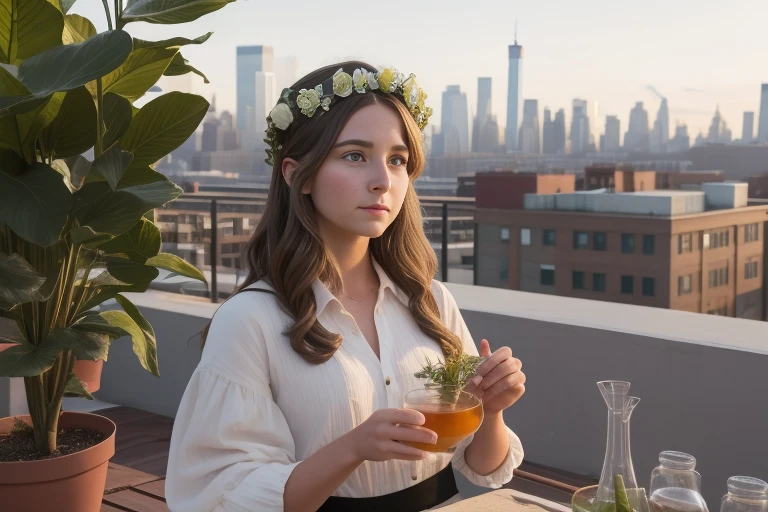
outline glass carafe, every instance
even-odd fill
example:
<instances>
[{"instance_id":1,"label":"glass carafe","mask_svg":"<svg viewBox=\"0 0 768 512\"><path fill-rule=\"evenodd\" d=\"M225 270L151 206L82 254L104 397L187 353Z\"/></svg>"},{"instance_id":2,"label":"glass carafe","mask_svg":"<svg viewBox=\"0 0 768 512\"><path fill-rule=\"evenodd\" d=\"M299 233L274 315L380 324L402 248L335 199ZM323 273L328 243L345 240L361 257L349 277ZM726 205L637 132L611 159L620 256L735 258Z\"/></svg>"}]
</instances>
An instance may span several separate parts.
<instances>
[{"instance_id":1,"label":"glass carafe","mask_svg":"<svg viewBox=\"0 0 768 512\"><path fill-rule=\"evenodd\" d=\"M670 451L663 451L659 456L659 466L653 470L651 477L650 496L649 501L652 512L708 512L707 505L701 494L701 475L695 470L696 460L693 456L682 452Z\"/></svg>"},{"instance_id":2,"label":"glass carafe","mask_svg":"<svg viewBox=\"0 0 768 512\"><path fill-rule=\"evenodd\" d=\"M743 476L733 476L727 481L728 493L722 498L721 507L721 512L768 512L768 483L760 479Z\"/></svg>"},{"instance_id":3,"label":"glass carafe","mask_svg":"<svg viewBox=\"0 0 768 512\"><path fill-rule=\"evenodd\" d=\"M621 381L602 381L597 384L608 408L608 421L606 451L604 463L595 501L595 510L603 510L606 505L610 506L616 503L616 494L614 490L621 485L625 488L629 504L635 512L648 512L649 508L645 489L638 487L632 462L630 440L630 421L633 410L641 399L629 395L630 383Z\"/></svg>"}]
</instances>

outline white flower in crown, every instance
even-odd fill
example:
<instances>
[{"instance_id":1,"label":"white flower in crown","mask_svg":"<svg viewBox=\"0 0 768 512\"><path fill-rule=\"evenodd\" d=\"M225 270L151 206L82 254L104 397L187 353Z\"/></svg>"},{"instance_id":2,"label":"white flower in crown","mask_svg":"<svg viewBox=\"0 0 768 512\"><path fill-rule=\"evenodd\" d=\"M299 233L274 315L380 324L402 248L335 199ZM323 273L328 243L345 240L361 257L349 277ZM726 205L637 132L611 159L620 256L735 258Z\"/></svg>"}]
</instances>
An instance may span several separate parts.
<instances>
[{"instance_id":1,"label":"white flower in crown","mask_svg":"<svg viewBox=\"0 0 768 512\"><path fill-rule=\"evenodd\" d=\"M369 87L371 90L375 90L379 88L378 82L377 80L376 73L371 71L370 71L365 70L365 75L367 79Z\"/></svg>"},{"instance_id":2,"label":"white flower in crown","mask_svg":"<svg viewBox=\"0 0 768 512\"><path fill-rule=\"evenodd\" d=\"M288 105L284 103L278 103L272 110L269 115L272 121L279 130L286 130L293 121L293 115Z\"/></svg>"},{"instance_id":3,"label":"white flower in crown","mask_svg":"<svg viewBox=\"0 0 768 512\"><path fill-rule=\"evenodd\" d=\"M333 76L333 90L335 95L342 97L347 97L353 92L353 77L341 69L339 69Z\"/></svg>"},{"instance_id":4,"label":"white flower in crown","mask_svg":"<svg viewBox=\"0 0 768 512\"><path fill-rule=\"evenodd\" d=\"M361 93L365 93L365 86L368 82L365 70L359 68L354 70L352 77L353 85L356 92Z\"/></svg>"}]
</instances>

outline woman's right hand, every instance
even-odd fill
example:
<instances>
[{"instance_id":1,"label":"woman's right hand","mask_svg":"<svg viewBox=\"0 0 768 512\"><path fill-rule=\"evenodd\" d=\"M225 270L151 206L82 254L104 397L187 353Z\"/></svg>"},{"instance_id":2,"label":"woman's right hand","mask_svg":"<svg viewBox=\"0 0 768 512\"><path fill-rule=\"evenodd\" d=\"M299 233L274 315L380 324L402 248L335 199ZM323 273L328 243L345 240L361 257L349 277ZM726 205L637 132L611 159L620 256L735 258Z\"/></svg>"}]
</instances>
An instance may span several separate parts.
<instances>
[{"instance_id":1,"label":"woman's right hand","mask_svg":"<svg viewBox=\"0 0 768 512\"><path fill-rule=\"evenodd\" d=\"M429 453L400 442L405 441L432 444L436 443L437 437L436 433L421 426L425 421L423 414L413 409L381 409L376 411L364 422L346 434L349 447L357 460L383 461L395 459L417 461L428 457Z\"/></svg>"}]
</instances>

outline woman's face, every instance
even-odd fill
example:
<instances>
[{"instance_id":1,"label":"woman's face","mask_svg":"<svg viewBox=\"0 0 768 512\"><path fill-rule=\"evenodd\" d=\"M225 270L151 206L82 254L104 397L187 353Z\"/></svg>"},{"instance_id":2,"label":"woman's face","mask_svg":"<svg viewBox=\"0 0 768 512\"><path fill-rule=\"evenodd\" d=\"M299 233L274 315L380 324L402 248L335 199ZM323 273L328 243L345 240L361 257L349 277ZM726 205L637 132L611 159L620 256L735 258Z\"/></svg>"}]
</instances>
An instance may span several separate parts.
<instances>
[{"instance_id":1,"label":"woman's face","mask_svg":"<svg viewBox=\"0 0 768 512\"><path fill-rule=\"evenodd\" d=\"M354 235L370 238L380 237L397 216L403 204L409 183L406 164L410 156L403 135L404 129L401 117L390 108L379 104L362 107L347 122L328 156L308 186L317 214L322 236Z\"/></svg>"}]
</instances>

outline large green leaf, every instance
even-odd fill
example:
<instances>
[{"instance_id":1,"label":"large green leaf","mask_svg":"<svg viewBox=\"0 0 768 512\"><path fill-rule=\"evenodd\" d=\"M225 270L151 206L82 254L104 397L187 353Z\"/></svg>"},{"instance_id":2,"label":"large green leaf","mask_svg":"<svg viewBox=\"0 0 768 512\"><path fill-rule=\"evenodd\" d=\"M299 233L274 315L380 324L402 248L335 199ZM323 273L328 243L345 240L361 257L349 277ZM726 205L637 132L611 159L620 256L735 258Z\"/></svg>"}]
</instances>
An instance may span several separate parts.
<instances>
[{"instance_id":1,"label":"large green leaf","mask_svg":"<svg viewBox=\"0 0 768 512\"><path fill-rule=\"evenodd\" d=\"M96 35L97 32L93 24L86 18L76 14L69 14L64 19L64 29L62 35L62 40L63 44L81 43L90 38Z\"/></svg>"},{"instance_id":2,"label":"large green leaf","mask_svg":"<svg viewBox=\"0 0 768 512\"><path fill-rule=\"evenodd\" d=\"M23 333L19 329L18 325L14 319L4 317L0 317L0 343L11 343L16 344L23 343L27 341Z\"/></svg>"},{"instance_id":3,"label":"large green leaf","mask_svg":"<svg viewBox=\"0 0 768 512\"><path fill-rule=\"evenodd\" d=\"M22 61L61 44L64 21L62 13L46 0L0 0L0 62L16 65Z\"/></svg>"},{"instance_id":4,"label":"large green leaf","mask_svg":"<svg viewBox=\"0 0 768 512\"><path fill-rule=\"evenodd\" d=\"M104 91L120 95L132 102L143 96L160 78L178 51L177 48L153 48L133 50L122 65L107 75L102 79ZM95 83L88 86L92 93L95 93Z\"/></svg>"},{"instance_id":5,"label":"large green leaf","mask_svg":"<svg viewBox=\"0 0 768 512\"><path fill-rule=\"evenodd\" d=\"M204 98L196 95L179 92L171 92L154 99L146 104L134 117L128 130L121 140L124 149L134 154L133 168L153 164L184 143L197 128L207 112L209 104Z\"/></svg>"},{"instance_id":6,"label":"large green leaf","mask_svg":"<svg viewBox=\"0 0 768 512\"><path fill-rule=\"evenodd\" d=\"M182 190L168 180L159 182L125 188L113 192L107 183L87 183L80 191L75 194L75 215L79 220L81 225L89 226L97 233L121 234L133 227L146 212L163 205L181 196Z\"/></svg>"},{"instance_id":7,"label":"large green leaf","mask_svg":"<svg viewBox=\"0 0 768 512\"><path fill-rule=\"evenodd\" d=\"M64 159L64 160L69 169L71 186L75 191L80 189L91 172L92 166L92 162L81 155L77 155Z\"/></svg>"},{"instance_id":8,"label":"large green leaf","mask_svg":"<svg viewBox=\"0 0 768 512\"><path fill-rule=\"evenodd\" d=\"M104 121L106 128L103 138L104 147L111 147L118 139L124 135L130 125L133 116L131 103L125 98L116 94L110 93L105 93L103 101L104 117Z\"/></svg>"},{"instance_id":9,"label":"large green leaf","mask_svg":"<svg viewBox=\"0 0 768 512\"><path fill-rule=\"evenodd\" d=\"M161 248L161 235L157 226L151 222L143 218L135 226L128 231L99 246L99 249L108 254L124 254L130 259L136 262L143 264L149 259L158 255Z\"/></svg>"},{"instance_id":10,"label":"large green leaf","mask_svg":"<svg viewBox=\"0 0 768 512\"><path fill-rule=\"evenodd\" d=\"M148 166L136 167L130 166L128 170L123 176L118 186L118 189L122 189L130 187L168 180L165 176Z\"/></svg>"},{"instance_id":11,"label":"large green leaf","mask_svg":"<svg viewBox=\"0 0 768 512\"><path fill-rule=\"evenodd\" d=\"M165 70L164 75L169 76L174 76L181 75L192 72L203 78L206 84L210 83L206 76L201 72L187 63L189 62L179 52L174 57L167 69Z\"/></svg>"},{"instance_id":12,"label":"large green leaf","mask_svg":"<svg viewBox=\"0 0 768 512\"><path fill-rule=\"evenodd\" d=\"M122 14L122 18L125 22L142 21L161 24L174 24L190 22L206 14L217 10L236 0L130 0Z\"/></svg>"},{"instance_id":13,"label":"large green leaf","mask_svg":"<svg viewBox=\"0 0 768 512\"><path fill-rule=\"evenodd\" d=\"M152 374L159 377L159 371L155 333L151 325L143 316L135 305L129 300L121 295L117 295L115 299L139 329L139 332L131 333L133 344L133 349L139 360L141 365ZM125 327L127 331L127 324Z\"/></svg>"},{"instance_id":14,"label":"large green leaf","mask_svg":"<svg viewBox=\"0 0 768 512\"><path fill-rule=\"evenodd\" d=\"M122 30L113 30L98 34L81 43L59 46L48 50L24 61L20 64L18 77L35 96L40 97L46 96L58 91L67 91L83 85L116 69L125 61L132 49L132 41L130 35Z\"/></svg>"},{"instance_id":15,"label":"large green leaf","mask_svg":"<svg viewBox=\"0 0 768 512\"><path fill-rule=\"evenodd\" d=\"M88 313L80 318L77 322L72 325L72 328L81 332L99 333L109 335L111 338L116 339L127 334L127 332L119 327L112 324L104 313Z\"/></svg>"},{"instance_id":16,"label":"large green leaf","mask_svg":"<svg viewBox=\"0 0 768 512\"><path fill-rule=\"evenodd\" d=\"M71 157L82 153L94 146L96 139L97 115L95 104L91 95L85 87L81 86L66 93L58 113L51 123L40 133L39 138L46 150L53 150L56 157L61 158Z\"/></svg>"},{"instance_id":17,"label":"large green leaf","mask_svg":"<svg viewBox=\"0 0 768 512\"><path fill-rule=\"evenodd\" d=\"M195 279L207 283L206 279L202 272L192 265L178 256L170 253L161 253L147 260L145 264L168 270L177 274Z\"/></svg>"},{"instance_id":18,"label":"large green leaf","mask_svg":"<svg viewBox=\"0 0 768 512\"><path fill-rule=\"evenodd\" d=\"M17 127L21 141L22 154L27 161L31 163L36 160L36 152L38 137L45 127L52 123L59 112L63 103L66 93L58 92L49 96L46 102L31 111L16 115Z\"/></svg>"},{"instance_id":19,"label":"large green leaf","mask_svg":"<svg viewBox=\"0 0 768 512\"><path fill-rule=\"evenodd\" d=\"M45 102L48 96L40 97L34 96L31 92L17 77L18 73L18 69L12 66L9 66L12 72L4 66L0 66L0 91L2 91L0 98L0 122L9 120L5 116L11 113L22 113L33 109ZM4 143L7 136L3 130L0 134L0 142L4 147L10 147ZM13 130L16 130L15 119L13 119Z\"/></svg>"},{"instance_id":20,"label":"large green leaf","mask_svg":"<svg viewBox=\"0 0 768 512\"><path fill-rule=\"evenodd\" d=\"M38 298L40 289L46 281L45 276L40 273L18 254L0 254L0 309L8 310L15 305L30 302Z\"/></svg>"},{"instance_id":21,"label":"large green leaf","mask_svg":"<svg viewBox=\"0 0 768 512\"><path fill-rule=\"evenodd\" d=\"M178 47L191 44L201 44L208 40L208 39L213 33L209 32L194 39L190 39L182 37L176 37L169 39L158 41L150 41L138 39L133 39L133 45L134 49L145 48L163 48Z\"/></svg>"},{"instance_id":22,"label":"large green leaf","mask_svg":"<svg viewBox=\"0 0 768 512\"><path fill-rule=\"evenodd\" d=\"M43 163L35 163L25 172L15 177L0 171L0 223L5 223L19 236L30 242L46 248L56 242L66 222L73 197L59 173Z\"/></svg>"},{"instance_id":23,"label":"large green leaf","mask_svg":"<svg viewBox=\"0 0 768 512\"><path fill-rule=\"evenodd\" d=\"M49 336L40 344L36 346L26 341L0 352L0 376L5 377L24 377L40 375L52 367L58 356L64 348L58 344L57 341Z\"/></svg>"},{"instance_id":24,"label":"large green leaf","mask_svg":"<svg viewBox=\"0 0 768 512\"><path fill-rule=\"evenodd\" d=\"M64 397L82 397L93 401L93 397L88 391L84 383L79 380L77 376L73 373L71 373L66 384L64 392Z\"/></svg>"},{"instance_id":25,"label":"large green leaf","mask_svg":"<svg viewBox=\"0 0 768 512\"><path fill-rule=\"evenodd\" d=\"M115 190L123 175L133 159L133 155L130 152L122 150L119 142L117 142L93 161L93 170L103 176L110 186L112 190Z\"/></svg>"},{"instance_id":26,"label":"large green leaf","mask_svg":"<svg viewBox=\"0 0 768 512\"><path fill-rule=\"evenodd\" d=\"M70 9L75 2L77 0L59 0L62 11L66 14Z\"/></svg>"},{"instance_id":27,"label":"large green leaf","mask_svg":"<svg viewBox=\"0 0 768 512\"><path fill-rule=\"evenodd\" d=\"M19 174L27 168L26 161L17 153L10 149L0 147L0 171L4 172L13 176L15 176Z\"/></svg>"},{"instance_id":28,"label":"large green leaf","mask_svg":"<svg viewBox=\"0 0 768 512\"><path fill-rule=\"evenodd\" d=\"M56 329L45 339L46 344L50 338L62 350L72 350L73 355L78 359L83 360L95 360L102 359L106 360L108 354L109 344L117 337L113 334L96 330L88 330L90 327L79 328L75 325L67 328Z\"/></svg>"}]
</instances>

